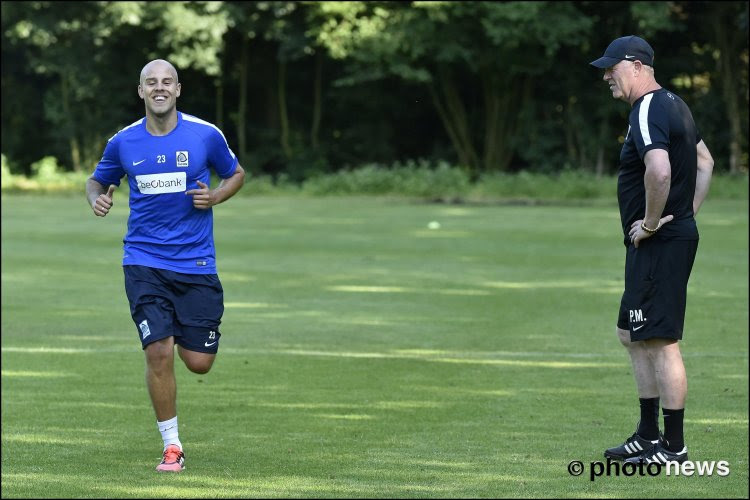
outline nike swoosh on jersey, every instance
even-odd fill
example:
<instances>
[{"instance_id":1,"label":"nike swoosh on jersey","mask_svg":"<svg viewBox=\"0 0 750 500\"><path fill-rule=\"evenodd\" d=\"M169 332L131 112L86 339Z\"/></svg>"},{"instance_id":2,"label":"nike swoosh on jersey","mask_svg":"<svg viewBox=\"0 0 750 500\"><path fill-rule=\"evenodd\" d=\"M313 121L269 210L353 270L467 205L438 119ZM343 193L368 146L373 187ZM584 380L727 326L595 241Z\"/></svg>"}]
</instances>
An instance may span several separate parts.
<instances>
[{"instance_id":1,"label":"nike swoosh on jersey","mask_svg":"<svg viewBox=\"0 0 750 500\"><path fill-rule=\"evenodd\" d=\"M136 166L146 161L145 159L137 162L134 161L133 164L132 162L133 166Z\"/></svg>"}]
</instances>

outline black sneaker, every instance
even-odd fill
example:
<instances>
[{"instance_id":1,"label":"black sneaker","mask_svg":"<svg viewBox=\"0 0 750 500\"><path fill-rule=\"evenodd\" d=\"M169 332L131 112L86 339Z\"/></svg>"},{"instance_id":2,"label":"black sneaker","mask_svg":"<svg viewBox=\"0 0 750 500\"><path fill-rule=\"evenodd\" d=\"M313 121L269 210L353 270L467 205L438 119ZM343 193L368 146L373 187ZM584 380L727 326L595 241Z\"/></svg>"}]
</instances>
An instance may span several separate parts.
<instances>
[{"instance_id":1,"label":"black sneaker","mask_svg":"<svg viewBox=\"0 0 750 500\"><path fill-rule=\"evenodd\" d=\"M659 439L653 440L644 439L635 432L631 437L626 440L622 445L607 449L604 453L604 457L619 460L626 460L635 457L639 457L645 452L653 448L659 441Z\"/></svg>"},{"instance_id":2,"label":"black sneaker","mask_svg":"<svg viewBox=\"0 0 750 500\"><path fill-rule=\"evenodd\" d=\"M672 452L667 449L668 443L662 438L651 448L645 451L639 456L626 459L625 462L632 463L638 463L642 462L647 464L654 463L665 464L668 462L675 462L680 463L685 462L688 458L687 447L685 446L678 452Z\"/></svg>"}]
</instances>

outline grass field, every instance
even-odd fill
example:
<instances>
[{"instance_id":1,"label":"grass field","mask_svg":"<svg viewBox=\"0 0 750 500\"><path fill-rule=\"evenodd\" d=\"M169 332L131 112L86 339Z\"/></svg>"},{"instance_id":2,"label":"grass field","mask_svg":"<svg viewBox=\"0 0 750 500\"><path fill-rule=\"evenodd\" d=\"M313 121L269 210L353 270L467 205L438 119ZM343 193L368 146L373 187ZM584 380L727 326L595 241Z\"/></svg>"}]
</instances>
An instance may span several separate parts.
<instances>
[{"instance_id":1,"label":"grass field","mask_svg":"<svg viewBox=\"0 0 750 500\"><path fill-rule=\"evenodd\" d=\"M130 497L444 497L739 498L748 496L748 202L709 199L698 219L702 238L690 286L683 353L690 383L684 430L692 461L728 461L729 476L602 477L589 481L590 462L603 460L602 451L630 436L638 418L637 396L628 358L616 339L614 325L621 292L624 253L616 206L512 206L442 205L374 198L236 198L215 209L215 235L226 304L219 357L209 375L194 375L177 363L179 432L187 454L186 470L177 476L154 473L163 447L144 383L144 361L123 288L121 239L126 229L127 202L116 194L114 210L105 220L93 217L82 196L2 196L2 497L93 498ZM579 478L568 474L568 462L582 461L587 469Z\"/></svg>"}]
</instances>

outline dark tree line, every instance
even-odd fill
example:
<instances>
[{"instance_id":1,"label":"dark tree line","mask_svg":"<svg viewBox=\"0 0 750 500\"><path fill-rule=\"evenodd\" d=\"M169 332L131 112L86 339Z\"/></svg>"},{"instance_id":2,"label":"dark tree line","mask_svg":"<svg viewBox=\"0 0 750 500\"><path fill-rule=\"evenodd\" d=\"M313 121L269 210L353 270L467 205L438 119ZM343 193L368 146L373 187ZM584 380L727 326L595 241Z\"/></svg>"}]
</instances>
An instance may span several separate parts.
<instances>
[{"instance_id":1,"label":"dark tree line","mask_svg":"<svg viewBox=\"0 0 750 500\"><path fill-rule=\"evenodd\" d=\"M319 173L370 163L388 164L418 158L449 160L475 174L494 171L584 169L611 174L616 167L620 141L626 129L627 104L612 99L599 71L589 65L615 37L633 33L645 37L655 49L656 80L686 99L721 171L747 171L748 159L748 4L744 2L68 2L2 2L2 151L15 173L29 173L29 164L50 154L69 170L92 170L109 136L144 115L136 90L140 69L150 58L168 58L178 69L183 89L177 108L218 124L250 172L286 175L297 180Z\"/></svg>"}]
</instances>

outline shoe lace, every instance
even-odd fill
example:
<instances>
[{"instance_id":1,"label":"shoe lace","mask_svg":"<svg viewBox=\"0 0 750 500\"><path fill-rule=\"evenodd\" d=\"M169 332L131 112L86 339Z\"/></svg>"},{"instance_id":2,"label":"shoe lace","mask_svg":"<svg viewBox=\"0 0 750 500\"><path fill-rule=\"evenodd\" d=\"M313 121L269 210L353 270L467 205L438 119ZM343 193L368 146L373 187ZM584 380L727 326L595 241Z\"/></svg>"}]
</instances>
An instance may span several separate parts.
<instances>
[{"instance_id":1,"label":"shoe lace","mask_svg":"<svg viewBox=\"0 0 750 500\"><path fill-rule=\"evenodd\" d=\"M178 462L183 453L178 447L174 446L169 446L164 452L163 463L173 463Z\"/></svg>"},{"instance_id":2,"label":"shoe lace","mask_svg":"<svg viewBox=\"0 0 750 500\"><path fill-rule=\"evenodd\" d=\"M655 460L659 451L664 451L662 447L659 446L659 443L654 443L656 444L652 444L649 448L647 448L645 453L643 456L648 459Z\"/></svg>"}]
</instances>

